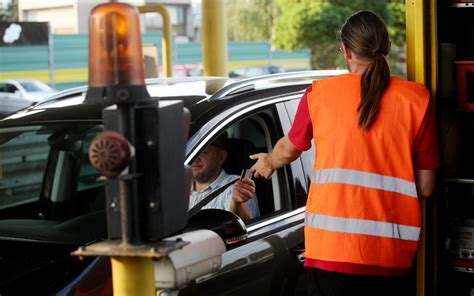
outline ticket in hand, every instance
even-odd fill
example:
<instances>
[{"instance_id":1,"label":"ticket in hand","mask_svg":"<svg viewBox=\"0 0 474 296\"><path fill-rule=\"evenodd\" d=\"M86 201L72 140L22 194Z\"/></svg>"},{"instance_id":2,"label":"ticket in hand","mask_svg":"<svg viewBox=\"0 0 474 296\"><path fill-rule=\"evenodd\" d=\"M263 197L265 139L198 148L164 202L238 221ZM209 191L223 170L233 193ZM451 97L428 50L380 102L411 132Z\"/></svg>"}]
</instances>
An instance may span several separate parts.
<instances>
[{"instance_id":1,"label":"ticket in hand","mask_svg":"<svg viewBox=\"0 0 474 296\"><path fill-rule=\"evenodd\" d=\"M240 179L245 179L243 178L250 179L252 178L252 173L250 169L243 169L241 173L241 175Z\"/></svg>"}]
</instances>

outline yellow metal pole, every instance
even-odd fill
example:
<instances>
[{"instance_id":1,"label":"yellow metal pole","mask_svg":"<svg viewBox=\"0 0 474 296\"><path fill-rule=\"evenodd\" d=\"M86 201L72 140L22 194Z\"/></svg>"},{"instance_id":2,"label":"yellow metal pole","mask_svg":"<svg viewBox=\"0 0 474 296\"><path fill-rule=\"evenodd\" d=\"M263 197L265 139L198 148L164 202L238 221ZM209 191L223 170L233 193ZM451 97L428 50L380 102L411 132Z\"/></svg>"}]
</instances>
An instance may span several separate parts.
<instances>
[{"instance_id":1,"label":"yellow metal pole","mask_svg":"<svg viewBox=\"0 0 474 296\"><path fill-rule=\"evenodd\" d=\"M434 36L435 32L433 27L428 31L425 23L426 9L424 0L406 0L406 34L407 40L407 79L418 82L426 85L428 83L433 96L436 90L436 72L426 73L428 66L432 66L434 71L436 70L436 45ZM422 296L426 295L426 289L427 277L426 264L427 260L426 255L427 242L426 231L426 224L428 223L427 214L429 209L427 207L427 201L423 199L420 203L422 214L422 221L423 225L421 230L419 244L416 261L416 273L417 281L416 290L417 296ZM429 1L431 16L429 22L434 26L434 0ZM427 59L426 45L430 47L430 60ZM430 35L430 43L426 42Z\"/></svg>"},{"instance_id":2,"label":"yellow metal pole","mask_svg":"<svg viewBox=\"0 0 474 296\"><path fill-rule=\"evenodd\" d=\"M425 48L424 29L423 0L406 0L406 17L407 69L407 78L410 80L425 84ZM422 214L422 221L423 225L421 230L417 255L416 260L416 296L424 296L426 291L425 287L426 279L426 235L425 231L426 217L426 205L425 200L421 200L420 203Z\"/></svg>"},{"instance_id":3,"label":"yellow metal pole","mask_svg":"<svg viewBox=\"0 0 474 296\"><path fill-rule=\"evenodd\" d=\"M432 98L437 99L435 98L437 91L437 81L438 69L437 65L438 57L437 43L438 45L437 32L437 9L436 0L430 0L430 44L431 68L430 66L431 72L431 83L430 87L431 93Z\"/></svg>"},{"instance_id":4,"label":"yellow metal pole","mask_svg":"<svg viewBox=\"0 0 474 296\"><path fill-rule=\"evenodd\" d=\"M112 268L113 286L114 296L128 296L132 295L155 296L154 266L152 258L126 257L112 257L111 260Z\"/></svg>"},{"instance_id":5,"label":"yellow metal pole","mask_svg":"<svg viewBox=\"0 0 474 296\"><path fill-rule=\"evenodd\" d=\"M437 26L438 22L437 17L437 0L430 0L430 47L431 51L430 53L431 59L430 63L431 83L430 87L431 97L437 103L436 93L437 95L438 73L438 49ZM440 232L438 228L437 218L438 206L443 203L439 203L437 199L431 199L432 209L433 214L432 219L431 229L434 229L432 241L435 243L432 254L432 264L434 273L432 277L433 283L433 295L439 295L438 273L437 272L439 264L438 258L441 253L439 247L437 247L437 243L440 237L439 234Z\"/></svg>"},{"instance_id":6,"label":"yellow metal pole","mask_svg":"<svg viewBox=\"0 0 474 296\"><path fill-rule=\"evenodd\" d=\"M227 65L228 61L227 50L227 29L225 5L225 0L202 0L202 34L203 54L204 76L227 76Z\"/></svg>"},{"instance_id":7,"label":"yellow metal pole","mask_svg":"<svg viewBox=\"0 0 474 296\"><path fill-rule=\"evenodd\" d=\"M425 54L425 36L424 31L425 27L424 0L406 0L406 15L407 57L407 74L408 80L410 80L425 84L426 80L425 65L426 67Z\"/></svg>"},{"instance_id":8,"label":"yellow metal pole","mask_svg":"<svg viewBox=\"0 0 474 296\"><path fill-rule=\"evenodd\" d=\"M423 0L406 0L406 21L407 71L407 77L409 80L416 81L421 83L425 83L424 70L425 63L424 58L424 45L423 22ZM425 282L426 278L425 271L426 256L425 241L426 238L425 233L425 201L421 199L420 203L422 212L422 220L423 224L420 236L419 244L416 261L416 282L417 280L416 289L417 296L425 296Z\"/></svg>"},{"instance_id":9,"label":"yellow metal pole","mask_svg":"<svg viewBox=\"0 0 474 296\"><path fill-rule=\"evenodd\" d=\"M147 13L154 12L158 13L162 16L163 22L162 52L163 69L165 77L172 77L172 63L173 59L172 44L171 31L172 33L171 25L171 21L169 13L165 6L157 4L158 5L152 5L142 6L138 8L140 13Z\"/></svg>"}]
</instances>

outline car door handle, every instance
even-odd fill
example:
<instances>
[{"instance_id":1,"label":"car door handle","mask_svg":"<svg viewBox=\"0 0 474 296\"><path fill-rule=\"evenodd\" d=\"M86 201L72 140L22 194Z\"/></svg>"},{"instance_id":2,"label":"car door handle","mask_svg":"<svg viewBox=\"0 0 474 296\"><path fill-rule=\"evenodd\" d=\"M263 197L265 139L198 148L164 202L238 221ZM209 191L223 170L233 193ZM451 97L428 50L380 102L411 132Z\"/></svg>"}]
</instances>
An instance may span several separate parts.
<instances>
[{"instance_id":1,"label":"car door handle","mask_svg":"<svg viewBox=\"0 0 474 296\"><path fill-rule=\"evenodd\" d=\"M299 253L301 254L296 255L297 260L302 263L306 262L305 261L305 258L303 254L304 253Z\"/></svg>"},{"instance_id":2,"label":"car door handle","mask_svg":"<svg viewBox=\"0 0 474 296\"><path fill-rule=\"evenodd\" d=\"M291 254L295 256L299 262L300 262L304 263L305 259L304 254L305 249L300 246L297 246L291 249Z\"/></svg>"}]
</instances>

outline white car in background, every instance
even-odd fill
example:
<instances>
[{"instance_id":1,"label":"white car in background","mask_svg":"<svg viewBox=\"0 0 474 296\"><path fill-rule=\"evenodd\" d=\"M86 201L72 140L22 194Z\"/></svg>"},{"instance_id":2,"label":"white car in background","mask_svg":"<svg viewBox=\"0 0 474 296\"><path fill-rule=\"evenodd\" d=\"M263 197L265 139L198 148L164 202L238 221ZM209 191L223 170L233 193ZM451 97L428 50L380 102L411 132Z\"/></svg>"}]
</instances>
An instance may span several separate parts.
<instances>
[{"instance_id":1,"label":"white car in background","mask_svg":"<svg viewBox=\"0 0 474 296\"><path fill-rule=\"evenodd\" d=\"M0 117L2 117L12 113L20 109L45 100L57 92L57 91L48 85L36 79L8 79L6 80L0 80Z\"/></svg>"}]
</instances>

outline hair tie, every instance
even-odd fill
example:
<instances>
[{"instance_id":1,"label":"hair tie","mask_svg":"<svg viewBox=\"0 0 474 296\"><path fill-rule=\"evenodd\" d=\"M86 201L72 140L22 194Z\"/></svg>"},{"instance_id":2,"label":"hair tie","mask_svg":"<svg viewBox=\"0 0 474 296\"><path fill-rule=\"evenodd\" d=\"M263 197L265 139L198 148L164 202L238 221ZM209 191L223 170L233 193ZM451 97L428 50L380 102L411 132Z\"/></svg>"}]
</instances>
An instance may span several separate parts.
<instances>
[{"instance_id":1,"label":"hair tie","mask_svg":"<svg viewBox=\"0 0 474 296\"><path fill-rule=\"evenodd\" d=\"M373 51L372 52L372 56L375 57L379 55L383 55L383 56L387 55L382 51L383 50L377 49Z\"/></svg>"}]
</instances>

